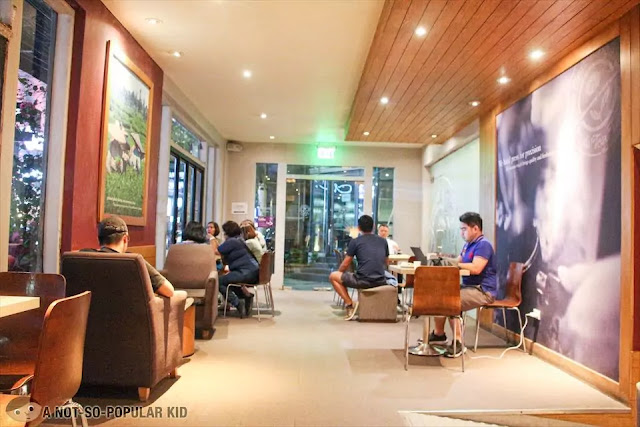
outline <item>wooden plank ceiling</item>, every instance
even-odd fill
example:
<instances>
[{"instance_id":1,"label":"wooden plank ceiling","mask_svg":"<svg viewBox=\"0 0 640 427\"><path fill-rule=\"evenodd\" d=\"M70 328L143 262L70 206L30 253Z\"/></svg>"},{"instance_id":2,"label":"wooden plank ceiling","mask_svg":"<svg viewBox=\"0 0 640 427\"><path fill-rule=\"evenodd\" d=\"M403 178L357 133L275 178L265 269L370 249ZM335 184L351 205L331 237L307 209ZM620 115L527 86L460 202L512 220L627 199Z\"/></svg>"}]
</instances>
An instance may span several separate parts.
<instances>
[{"instance_id":1,"label":"wooden plank ceiling","mask_svg":"<svg viewBox=\"0 0 640 427\"><path fill-rule=\"evenodd\" d=\"M443 142L482 113L492 108L510 92L531 82L536 76L613 23L640 1L636 0L386 0L354 100L346 139L353 141L409 142L426 144ZM544 56L536 62L528 56L535 49L543 50ZM497 79L504 75L512 80L506 85L498 84ZM422 26L427 33L421 37L414 31ZM385 105L379 101L386 96L390 101ZM481 104L475 108L469 104L478 100Z\"/></svg>"}]
</instances>

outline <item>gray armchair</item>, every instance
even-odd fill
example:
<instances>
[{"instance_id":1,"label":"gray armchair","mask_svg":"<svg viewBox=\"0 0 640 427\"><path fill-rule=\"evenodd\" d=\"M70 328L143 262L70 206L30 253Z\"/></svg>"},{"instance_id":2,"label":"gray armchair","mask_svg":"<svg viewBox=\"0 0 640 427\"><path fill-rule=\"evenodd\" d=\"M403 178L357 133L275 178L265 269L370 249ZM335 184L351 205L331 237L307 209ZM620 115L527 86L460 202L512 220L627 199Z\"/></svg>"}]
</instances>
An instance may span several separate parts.
<instances>
[{"instance_id":1,"label":"gray armchair","mask_svg":"<svg viewBox=\"0 0 640 427\"><path fill-rule=\"evenodd\" d=\"M215 321L217 317L218 295L219 291L218 276L214 254L212 247L207 244L173 244L169 249L164 268L159 272L174 285L175 289L185 291L189 297L194 298L194 303L196 307L196 330L201 333L203 338L208 339L213 335Z\"/></svg>"},{"instance_id":2,"label":"gray armchair","mask_svg":"<svg viewBox=\"0 0 640 427\"><path fill-rule=\"evenodd\" d=\"M63 254L61 272L67 280L66 295L71 296L86 291L92 292L85 342L82 384L138 387L140 400L147 400L151 389L165 377L175 377L182 358L182 337L186 296L182 291L170 298L155 296L144 261L140 254L101 253L97 252L68 252Z\"/></svg>"}]
</instances>

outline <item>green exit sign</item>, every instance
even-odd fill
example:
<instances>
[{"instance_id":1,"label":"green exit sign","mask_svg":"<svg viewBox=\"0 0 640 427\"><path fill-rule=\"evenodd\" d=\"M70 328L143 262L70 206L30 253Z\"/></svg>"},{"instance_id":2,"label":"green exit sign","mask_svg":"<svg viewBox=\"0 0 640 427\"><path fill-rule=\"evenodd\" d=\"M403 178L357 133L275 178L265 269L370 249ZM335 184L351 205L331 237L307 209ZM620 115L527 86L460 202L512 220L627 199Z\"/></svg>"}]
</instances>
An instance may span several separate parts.
<instances>
[{"instance_id":1,"label":"green exit sign","mask_svg":"<svg viewBox=\"0 0 640 427\"><path fill-rule=\"evenodd\" d=\"M317 155L318 159L334 159L335 153L335 147L317 147Z\"/></svg>"}]
</instances>

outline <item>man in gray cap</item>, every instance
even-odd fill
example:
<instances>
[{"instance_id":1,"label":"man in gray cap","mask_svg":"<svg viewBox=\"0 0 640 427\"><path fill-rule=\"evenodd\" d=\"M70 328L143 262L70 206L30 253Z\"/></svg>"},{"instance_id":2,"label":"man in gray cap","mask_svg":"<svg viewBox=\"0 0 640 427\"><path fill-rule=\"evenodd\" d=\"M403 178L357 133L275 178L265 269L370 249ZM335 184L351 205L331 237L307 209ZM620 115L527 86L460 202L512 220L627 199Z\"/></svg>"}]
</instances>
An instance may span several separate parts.
<instances>
[{"instance_id":1,"label":"man in gray cap","mask_svg":"<svg viewBox=\"0 0 640 427\"><path fill-rule=\"evenodd\" d=\"M100 246L99 252L111 252L124 253L127 251L129 240L128 228L124 220L116 216L112 216L104 219L98 224L98 238ZM170 297L174 294L174 289L171 283L146 261L145 262L154 292L163 296Z\"/></svg>"}]
</instances>

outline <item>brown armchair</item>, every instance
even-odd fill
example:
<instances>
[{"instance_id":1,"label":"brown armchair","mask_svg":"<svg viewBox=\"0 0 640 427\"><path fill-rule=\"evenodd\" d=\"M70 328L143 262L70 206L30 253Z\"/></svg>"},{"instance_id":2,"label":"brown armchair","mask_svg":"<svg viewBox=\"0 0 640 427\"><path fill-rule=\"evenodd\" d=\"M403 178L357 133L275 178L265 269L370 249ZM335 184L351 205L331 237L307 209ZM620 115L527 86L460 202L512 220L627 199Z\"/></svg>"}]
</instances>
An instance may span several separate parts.
<instances>
[{"instance_id":1,"label":"brown armchair","mask_svg":"<svg viewBox=\"0 0 640 427\"><path fill-rule=\"evenodd\" d=\"M84 352L83 384L126 386L138 387L140 400L148 400L151 388L168 376L175 377L182 358L182 336L186 295L178 292L171 298L156 296L153 292L148 273L142 256L138 254L83 252L66 252L62 258L62 273L67 281L67 295L74 295L89 290L93 293L89 314Z\"/></svg>"},{"instance_id":2,"label":"brown armchair","mask_svg":"<svg viewBox=\"0 0 640 427\"><path fill-rule=\"evenodd\" d=\"M164 269L159 272L173 284L175 289L185 291L189 297L194 298L194 303L196 307L196 330L201 331L202 337L206 339L212 337L214 330L214 323L217 317L218 293L219 293L218 276L214 252L209 244L176 244L170 246L164 267Z\"/></svg>"}]
</instances>

